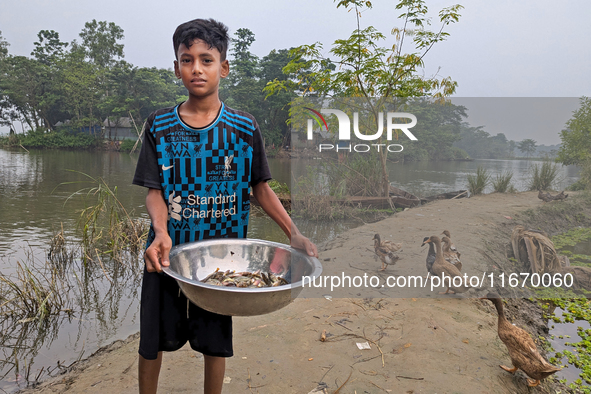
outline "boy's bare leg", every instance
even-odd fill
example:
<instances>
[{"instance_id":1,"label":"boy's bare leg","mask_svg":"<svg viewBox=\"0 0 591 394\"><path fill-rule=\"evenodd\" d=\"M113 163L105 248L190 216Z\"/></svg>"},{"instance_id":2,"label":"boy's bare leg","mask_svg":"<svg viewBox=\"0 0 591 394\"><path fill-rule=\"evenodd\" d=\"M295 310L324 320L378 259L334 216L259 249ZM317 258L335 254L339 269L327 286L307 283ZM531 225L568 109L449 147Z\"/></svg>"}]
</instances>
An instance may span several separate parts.
<instances>
[{"instance_id":1,"label":"boy's bare leg","mask_svg":"<svg viewBox=\"0 0 591 394\"><path fill-rule=\"evenodd\" d=\"M157 393L158 381L162 360L162 352L158 352L157 359L153 360L148 360L143 357L139 354L138 369L139 393L142 394L153 394Z\"/></svg>"},{"instance_id":2,"label":"boy's bare leg","mask_svg":"<svg viewBox=\"0 0 591 394\"><path fill-rule=\"evenodd\" d=\"M216 357L204 355L204 362L205 366L204 377L204 394L222 394L222 388L225 371L225 357Z\"/></svg>"}]
</instances>

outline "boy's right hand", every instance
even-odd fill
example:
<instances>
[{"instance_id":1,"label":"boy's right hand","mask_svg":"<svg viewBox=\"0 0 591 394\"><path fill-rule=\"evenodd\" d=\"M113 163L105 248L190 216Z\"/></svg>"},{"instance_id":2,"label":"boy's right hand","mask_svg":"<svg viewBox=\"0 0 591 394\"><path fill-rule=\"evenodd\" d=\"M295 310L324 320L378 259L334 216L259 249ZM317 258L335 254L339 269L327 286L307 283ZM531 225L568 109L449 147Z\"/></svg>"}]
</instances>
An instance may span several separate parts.
<instances>
[{"instance_id":1,"label":"boy's right hand","mask_svg":"<svg viewBox=\"0 0 591 394\"><path fill-rule=\"evenodd\" d=\"M167 233L162 232L156 235L155 238L151 244L146 250L144 256L147 272L162 272L162 267L169 267L169 252L172 246L172 241L170 237Z\"/></svg>"}]
</instances>

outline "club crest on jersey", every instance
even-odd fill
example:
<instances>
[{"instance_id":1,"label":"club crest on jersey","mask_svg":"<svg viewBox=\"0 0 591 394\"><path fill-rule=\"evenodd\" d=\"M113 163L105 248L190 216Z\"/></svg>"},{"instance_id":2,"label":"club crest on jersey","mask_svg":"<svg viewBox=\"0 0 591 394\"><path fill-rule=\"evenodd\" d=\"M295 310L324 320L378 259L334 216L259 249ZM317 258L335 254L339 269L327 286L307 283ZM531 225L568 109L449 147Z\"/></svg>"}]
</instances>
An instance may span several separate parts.
<instances>
[{"instance_id":1,"label":"club crest on jersey","mask_svg":"<svg viewBox=\"0 0 591 394\"><path fill-rule=\"evenodd\" d=\"M233 161L234 156L233 154L229 156L226 156L225 159L223 176L227 176L230 174L232 161Z\"/></svg>"}]
</instances>

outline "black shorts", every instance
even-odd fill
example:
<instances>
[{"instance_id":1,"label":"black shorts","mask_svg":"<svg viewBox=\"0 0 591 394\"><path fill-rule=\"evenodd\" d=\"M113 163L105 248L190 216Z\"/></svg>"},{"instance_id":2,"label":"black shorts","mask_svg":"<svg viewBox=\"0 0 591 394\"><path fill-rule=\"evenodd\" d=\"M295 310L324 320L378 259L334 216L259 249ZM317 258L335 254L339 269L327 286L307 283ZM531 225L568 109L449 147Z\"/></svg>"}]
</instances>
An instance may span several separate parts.
<instances>
[{"instance_id":1,"label":"black shorts","mask_svg":"<svg viewBox=\"0 0 591 394\"><path fill-rule=\"evenodd\" d=\"M157 358L159 351L174 351L180 349L188 340L192 349L208 356L227 357L233 356L232 335L232 316L225 316L206 311L189 301L180 290L176 280L163 273L148 272L144 266L144 273L142 285L140 313L140 339L139 354L147 360L153 360Z\"/></svg>"}]
</instances>

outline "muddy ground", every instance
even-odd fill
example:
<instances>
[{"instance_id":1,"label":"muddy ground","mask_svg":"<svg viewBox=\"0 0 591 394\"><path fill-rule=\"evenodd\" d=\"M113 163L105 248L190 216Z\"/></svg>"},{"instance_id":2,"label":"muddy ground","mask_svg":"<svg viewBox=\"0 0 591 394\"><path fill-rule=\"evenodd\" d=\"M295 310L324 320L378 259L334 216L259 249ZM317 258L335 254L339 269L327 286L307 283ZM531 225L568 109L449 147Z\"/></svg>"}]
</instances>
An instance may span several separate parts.
<instances>
[{"instance_id":1,"label":"muddy ground","mask_svg":"<svg viewBox=\"0 0 591 394\"><path fill-rule=\"evenodd\" d=\"M259 393L304 394L312 392L347 393L553 393L565 389L552 377L536 388L528 388L523 373L510 374L500 369L499 364L509 365L510 361L505 347L497 337L496 326L497 316L490 303L476 298L484 293L473 290L458 297L437 295L427 287L396 292L361 289L333 293L332 299L321 296L330 294L330 289L303 292L301 297L282 310L258 317L238 317L234 319L234 356L227 361L224 393ZM320 257L326 275L396 275L426 275L425 262L427 248L420 246L423 237L440 234L444 229L450 230L455 244L462 253L463 271L476 275L507 262L506 251L513 226L531 220L532 215L518 213L542 206L536 191L514 194L494 194L462 199L437 201L399 213L385 220L348 231L321 248ZM136 393L138 335L103 349L74 366L70 372L47 381L23 393ZM177 352L165 354L160 381L160 393L201 392L204 360L187 346ZM508 304L508 315L516 323L537 336L547 330L535 304L529 301L513 301ZM402 259L382 273L372 250L372 238L377 232L385 239L403 243ZM367 343L371 349L359 350L357 343ZM326 341L320 341L322 331L326 331Z\"/></svg>"}]
</instances>

